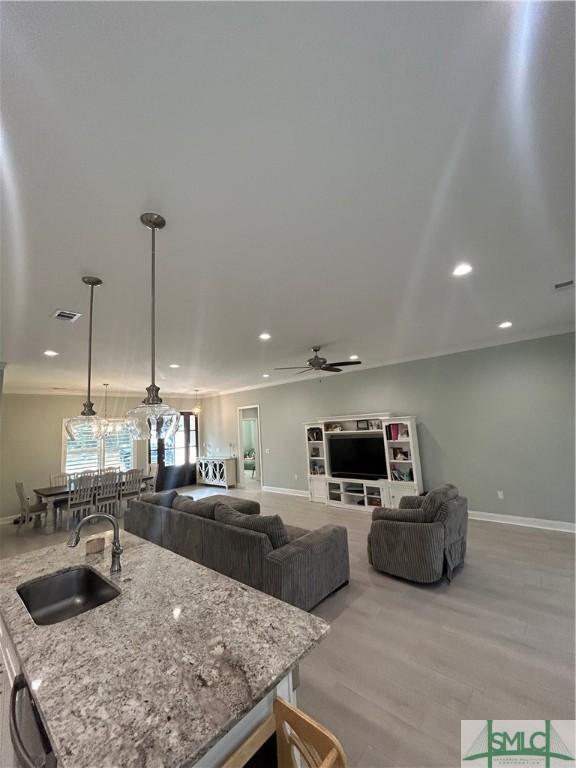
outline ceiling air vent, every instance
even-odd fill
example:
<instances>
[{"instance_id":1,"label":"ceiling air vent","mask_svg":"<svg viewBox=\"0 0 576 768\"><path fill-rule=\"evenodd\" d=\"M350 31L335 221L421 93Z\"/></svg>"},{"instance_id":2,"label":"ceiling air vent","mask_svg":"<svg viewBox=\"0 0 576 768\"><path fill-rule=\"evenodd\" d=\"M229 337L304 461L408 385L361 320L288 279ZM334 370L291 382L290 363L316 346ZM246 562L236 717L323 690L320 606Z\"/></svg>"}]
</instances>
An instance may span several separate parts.
<instances>
[{"instance_id":1,"label":"ceiling air vent","mask_svg":"<svg viewBox=\"0 0 576 768\"><path fill-rule=\"evenodd\" d=\"M554 284L554 289L557 291L573 287L574 285L574 280L572 279L568 280Z\"/></svg>"},{"instance_id":2,"label":"ceiling air vent","mask_svg":"<svg viewBox=\"0 0 576 768\"><path fill-rule=\"evenodd\" d=\"M51 315L51 317L69 322L74 322L83 315L82 313L71 311L72 310L56 309Z\"/></svg>"}]
</instances>

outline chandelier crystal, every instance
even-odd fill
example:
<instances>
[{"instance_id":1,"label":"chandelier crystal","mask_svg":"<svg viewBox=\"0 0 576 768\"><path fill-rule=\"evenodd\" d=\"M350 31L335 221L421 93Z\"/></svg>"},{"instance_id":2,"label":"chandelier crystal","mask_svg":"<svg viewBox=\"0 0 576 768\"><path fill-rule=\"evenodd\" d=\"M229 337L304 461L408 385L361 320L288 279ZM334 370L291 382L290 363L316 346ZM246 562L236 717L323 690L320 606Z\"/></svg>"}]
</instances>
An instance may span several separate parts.
<instances>
[{"instance_id":1,"label":"chandelier crystal","mask_svg":"<svg viewBox=\"0 0 576 768\"><path fill-rule=\"evenodd\" d=\"M93 318L94 288L102 284L102 279L91 276L84 276L81 281L90 287L89 335L88 352L88 365L87 396L80 415L66 420L65 427L67 433L71 439L76 441L85 440L101 440L107 432L108 426L107 420L97 416L93 408L94 404L91 400L92 339L93 331Z\"/></svg>"},{"instance_id":2,"label":"chandelier crystal","mask_svg":"<svg viewBox=\"0 0 576 768\"><path fill-rule=\"evenodd\" d=\"M129 423L129 427L134 439L150 440L151 438L160 439L166 439L172 437L177 430L180 418L180 412L168 405L163 403L159 395L159 388L155 383L155 250L156 230L164 228L166 221L161 215L154 213L144 213L140 218L141 222L151 231L151 383L146 389L147 395L141 404L127 412L126 417Z\"/></svg>"},{"instance_id":3,"label":"chandelier crystal","mask_svg":"<svg viewBox=\"0 0 576 768\"><path fill-rule=\"evenodd\" d=\"M195 394L195 403L193 409L192 407L192 412L196 417L200 414L202 409L201 409L199 397L198 395L199 391L200 390L196 389L194 390Z\"/></svg>"}]
</instances>

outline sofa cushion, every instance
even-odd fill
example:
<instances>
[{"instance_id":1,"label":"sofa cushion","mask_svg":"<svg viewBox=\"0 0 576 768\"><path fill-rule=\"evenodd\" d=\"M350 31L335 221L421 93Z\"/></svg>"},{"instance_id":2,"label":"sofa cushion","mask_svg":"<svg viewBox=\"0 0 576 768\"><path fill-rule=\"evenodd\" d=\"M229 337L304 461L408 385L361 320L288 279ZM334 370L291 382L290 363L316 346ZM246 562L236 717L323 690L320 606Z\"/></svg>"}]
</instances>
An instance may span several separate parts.
<instances>
[{"instance_id":1,"label":"sofa cushion","mask_svg":"<svg viewBox=\"0 0 576 768\"><path fill-rule=\"evenodd\" d=\"M295 526L288 525L284 524L284 526L289 538L289 541L292 542L301 537L311 532L307 529L306 529Z\"/></svg>"},{"instance_id":2,"label":"sofa cushion","mask_svg":"<svg viewBox=\"0 0 576 768\"><path fill-rule=\"evenodd\" d=\"M290 540L283 522L278 515L270 516L250 515L246 515L234 509L226 504L219 502L215 508L215 521L230 525L247 529L266 534L270 541L273 548L277 549L288 544Z\"/></svg>"},{"instance_id":3,"label":"sofa cushion","mask_svg":"<svg viewBox=\"0 0 576 768\"><path fill-rule=\"evenodd\" d=\"M237 511L247 514L252 514L256 515L260 514L260 506L259 502L249 499L245 499L221 494L217 494L206 498L203 501L210 502L214 507L218 502L229 506Z\"/></svg>"},{"instance_id":4,"label":"sofa cushion","mask_svg":"<svg viewBox=\"0 0 576 768\"><path fill-rule=\"evenodd\" d=\"M195 500L190 496L177 495L172 502L172 508L182 512L193 514L205 518L214 519L214 510L215 504L209 500L210 498Z\"/></svg>"},{"instance_id":5,"label":"sofa cushion","mask_svg":"<svg viewBox=\"0 0 576 768\"><path fill-rule=\"evenodd\" d=\"M421 508L423 512L430 521L435 520L437 515L448 501L452 500L458 496L458 490L453 484L444 484L432 490L424 497Z\"/></svg>"},{"instance_id":6,"label":"sofa cushion","mask_svg":"<svg viewBox=\"0 0 576 768\"><path fill-rule=\"evenodd\" d=\"M176 490L169 490L155 493L146 493L141 495L141 500L147 503L170 508L173 506L173 501L178 495Z\"/></svg>"}]
</instances>

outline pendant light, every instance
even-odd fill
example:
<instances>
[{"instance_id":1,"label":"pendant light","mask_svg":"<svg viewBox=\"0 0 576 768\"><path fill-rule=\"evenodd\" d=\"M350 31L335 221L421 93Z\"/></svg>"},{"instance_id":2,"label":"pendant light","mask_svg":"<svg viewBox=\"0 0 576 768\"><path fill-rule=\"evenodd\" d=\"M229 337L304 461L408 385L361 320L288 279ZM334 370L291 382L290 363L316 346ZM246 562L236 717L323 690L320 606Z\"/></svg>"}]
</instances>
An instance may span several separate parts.
<instances>
[{"instance_id":1,"label":"pendant light","mask_svg":"<svg viewBox=\"0 0 576 768\"><path fill-rule=\"evenodd\" d=\"M159 396L159 388L155 383L155 248L156 230L163 229L166 223L161 215L154 213L144 213L140 218L141 222L151 231L151 383L146 389L147 395L140 405L128 411L126 417L130 422L130 426L134 439L166 439L172 437L177 430L180 417L179 411L164 403Z\"/></svg>"},{"instance_id":2,"label":"pendant light","mask_svg":"<svg viewBox=\"0 0 576 768\"><path fill-rule=\"evenodd\" d=\"M91 400L92 339L93 331L93 317L94 289L102 284L102 280L92 276L84 276L81 281L90 287L89 333L88 354L88 367L87 396L80 416L72 417L65 422L66 431L72 440L87 440L100 439L107 433L107 423L105 419L98 417L93 407L94 403Z\"/></svg>"},{"instance_id":3,"label":"pendant light","mask_svg":"<svg viewBox=\"0 0 576 768\"><path fill-rule=\"evenodd\" d=\"M198 394L200 390L198 389L194 389L194 392L196 396L194 407L192 409L192 413L196 416L198 416L201 412L200 400L199 399Z\"/></svg>"}]
</instances>

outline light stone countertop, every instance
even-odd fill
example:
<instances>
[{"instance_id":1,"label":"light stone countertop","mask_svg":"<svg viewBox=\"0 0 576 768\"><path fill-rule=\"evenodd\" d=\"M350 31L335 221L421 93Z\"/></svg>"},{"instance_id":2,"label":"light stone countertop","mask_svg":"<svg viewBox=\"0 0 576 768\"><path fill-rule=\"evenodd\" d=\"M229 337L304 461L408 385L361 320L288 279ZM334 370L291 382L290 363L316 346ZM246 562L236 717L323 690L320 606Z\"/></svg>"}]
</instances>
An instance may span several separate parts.
<instances>
[{"instance_id":1,"label":"light stone countertop","mask_svg":"<svg viewBox=\"0 0 576 768\"><path fill-rule=\"evenodd\" d=\"M104 553L86 556L83 539L75 550L62 544L1 561L0 611L29 685L34 684L34 696L61 768L169 768L192 765L270 691L328 631L328 625L322 620L126 532L122 532L122 573L110 577L110 530ZM50 626L36 626L15 589L25 581L82 563L90 565L122 589L118 598L78 616Z\"/></svg>"}]
</instances>

